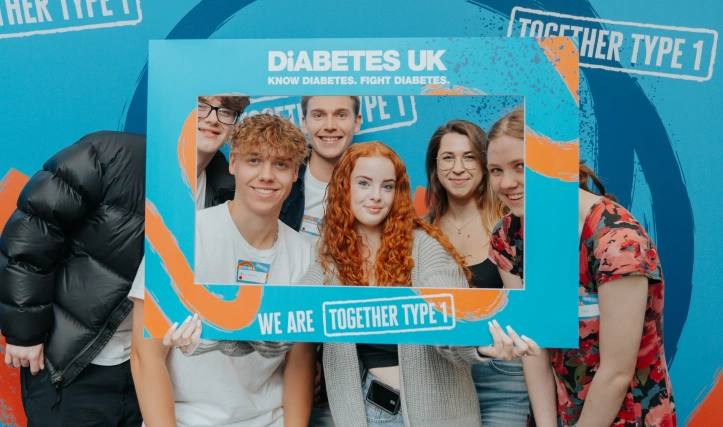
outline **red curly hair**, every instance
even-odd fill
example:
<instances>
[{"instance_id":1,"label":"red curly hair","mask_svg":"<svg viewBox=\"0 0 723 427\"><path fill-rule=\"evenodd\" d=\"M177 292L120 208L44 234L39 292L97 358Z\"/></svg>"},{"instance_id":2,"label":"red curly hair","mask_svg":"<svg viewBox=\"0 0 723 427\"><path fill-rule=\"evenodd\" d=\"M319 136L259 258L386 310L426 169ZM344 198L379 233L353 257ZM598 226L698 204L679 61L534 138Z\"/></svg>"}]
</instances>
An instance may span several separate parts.
<instances>
[{"instance_id":1,"label":"red curly hair","mask_svg":"<svg viewBox=\"0 0 723 427\"><path fill-rule=\"evenodd\" d=\"M405 165L392 149L379 141L355 144L346 150L333 170L330 182L327 188L325 217L321 221L319 247L319 259L329 282L332 269L342 285L351 286L368 286L369 282L366 272L373 275L376 286L411 286L411 272L415 262L412 257L413 229L422 228L439 242L454 258L468 279L470 275L463 258L456 250L445 235L436 227L418 218L413 207L411 188ZM355 231L356 220L351 210L350 198L351 174L359 157L378 157L389 158L394 165L396 180L393 204L387 217L382 222L381 244L373 264L373 270L369 269L363 254L364 245L361 235Z\"/></svg>"}]
</instances>

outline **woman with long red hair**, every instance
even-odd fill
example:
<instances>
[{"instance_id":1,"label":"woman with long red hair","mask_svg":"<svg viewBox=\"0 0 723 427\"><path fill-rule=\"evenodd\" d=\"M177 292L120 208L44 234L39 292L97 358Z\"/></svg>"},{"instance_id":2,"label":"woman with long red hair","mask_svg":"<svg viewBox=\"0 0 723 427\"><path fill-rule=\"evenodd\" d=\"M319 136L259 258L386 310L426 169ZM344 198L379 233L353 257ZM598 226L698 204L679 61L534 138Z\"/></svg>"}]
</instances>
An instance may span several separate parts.
<instances>
[{"instance_id":1,"label":"woman with long red hair","mask_svg":"<svg viewBox=\"0 0 723 427\"><path fill-rule=\"evenodd\" d=\"M342 156L333 171L326 195L326 211L321 223L317 261L299 282L304 285L433 287L468 288L469 273L462 258L439 229L417 218L412 203L412 193L405 165L393 150L378 141L352 145ZM479 402L469 367L489 358L512 359L516 356L540 354L533 340L524 341L516 334L506 335L495 321L489 326L494 345L474 347L324 343L324 367L330 406L335 425L346 427L386 426L445 427L477 427L481 426ZM199 343L200 331L197 321L182 326L166 340L181 347L182 352L191 353ZM287 349L294 343L275 343L274 348Z\"/></svg>"},{"instance_id":2,"label":"woman with long red hair","mask_svg":"<svg viewBox=\"0 0 723 427\"><path fill-rule=\"evenodd\" d=\"M468 271L462 258L439 229L417 218L412 203L412 193L405 165L393 150L378 141L353 145L344 154L334 169L327 191L327 206L321 228L318 261L302 279L302 284L311 285L437 287L468 288ZM324 345L324 364L330 404L335 424L341 426L362 426L383 424L390 426L480 426L479 405L469 366L484 360L482 355L512 358L512 342L504 335L505 341L493 347L441 347L414 345L395 345L328 343ZM497 326L493 326L493 337L500 338L505 334ZM537 347L531 341L529 352L533 355ZM395 407L388 407L389 399L397 403Z\"/></svg>"}]
</instances>

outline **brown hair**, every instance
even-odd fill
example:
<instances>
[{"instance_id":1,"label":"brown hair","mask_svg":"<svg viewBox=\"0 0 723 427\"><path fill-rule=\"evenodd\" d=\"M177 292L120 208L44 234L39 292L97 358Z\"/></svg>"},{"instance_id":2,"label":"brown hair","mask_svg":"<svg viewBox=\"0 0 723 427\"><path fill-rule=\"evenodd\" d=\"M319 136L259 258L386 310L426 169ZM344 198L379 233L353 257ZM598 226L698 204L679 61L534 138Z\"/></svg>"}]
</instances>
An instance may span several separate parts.
<instances>
[{"instance_id":1,"label":"brown hair","mask_svg":"<svg viewBox=\"0 0 723 427\"><path fill-rule=\"evenodd\" d=\"M325 279L328 284L331 273L335 275L343 286L368 286L372 277L376 286L411 286L411 272L415 262L412 257L413 229L422 228L452 254L460 269L469 280L470 272L464 265L464 259L439 229L417 218L413 207L411 187L404 163L392 149L380 142L375 141L355 144L346 150L333 170L326 196L327 208L321 223L318 249L320 263L325 272ZM396 179L393 204L387 216L382 222L381 245L377 252L375 261L364 258L362 237L355 230L356 219L351 211L350 202L351 174L359 157L387 157L394 164Z\"/></svg>"},{"instance_id":2,"label":"brown hair","mask_svg":"<svg viewBox=\"0 0 723 427\"><path fill-rule=\"evenodd\" d=\"M198 99L199 101L208 103L211 99L215 98L220 101L222 107L231 109L236 111L240 114L244 112L245 108L250 104L250 100L248 96L236 96L217 95L213 96L199 96Z\"/></svg>"},{"instance_id":3,"label":"brown hair","mask_svg":"<svg viewBox=\"0 0 723 427\"><path fill-rule=\"evenodd\" d=\"M495 123L490 130L488 137L488 141L485 148L486 149L491 141L505 135L515 138L522 139L524 142L524 133L525 129L524 118L524 107L521 107L509 113Z\"/></svg>"},{"instance_id":4,"label":"brown hair","mask_svg":"<svg viewBox=\"0 0 723 427\"><path fill-rule=\"evenodd\" d=\"M279 116L263 113L245 118L234 130L231 136L231 151L237 155L241 156L251 153L256 149L261 148L282 157L289 157L294 164L300 164L302 160L308 156L310 150L306 144L306 139L302 132L288 120Z\"/></svg>"},{"instance_id":5,"label":"brown hair","mask_svg":"<svg viewBox=\"0 0 723 427\"><path fill-rule=\"evenodd\" d=\"M449 205L447 192L439 180L437 173L437 158L442 139L445 135L453 133L465 136L469 139L472 151L479 162L483 175L482 181L475 192L475 200L488 233L505 213L506 209L505 205L496 199L489 186L489 178L486 159L487 136L483 130L475 124L465 120L451 120L437 129L429 141L426 157L427 187L425 202L429 212L428 215L430 223L434 224L439 218L447 212Z\"/></svg>"},{"instance_id":6,"label":"brown hair","mask_svg":"<svg viewBox=\"0 0 723 427\"><path fill-rule=\"evenodd\" d=\"M508 114L493 125L488 136L489 139L487 145L493 140L503 135L524 140L524 107L521 107ZM606 193L603 185L591 168L585 165L584 161L580 161L579 168L579 176L580 188L586 191L606 197L611 200L618 201L614 195ZM591 190L588 185L589 180L592 180L595 185L600 191L599 194Z\"/></svg>"},{"instance_id":7,"label":"brown hair","mask_svg":"<svg viewBox=\"0 0 723 427\"><path fill-rule=\"evenodd\" d=\"M355 117L359 115L360 111L361 103L361 96L350 96L353 102L353 112ZM301 99L301 103L302 115L306 118L308 102L314 96L304 96ZM319 96L321 95L316 95Z\"/></svg>"},{"instance_id":8,"label":"brown hair","mask_svg":"<svg viewBox=\"0 0 723 427\"><path fill-rule=\"evenodd\" d=\"M607 198L610 200L617 202L617 199L614 195L606 193L606 191L601 181L595 174L591 168L589 167L581 160L579 166L579 178L580 188L586 191L594 194L598 194ZM599 191L600 192L596 192L589 188L588 184L591 179Z\"/></svg>"}]
</instances>

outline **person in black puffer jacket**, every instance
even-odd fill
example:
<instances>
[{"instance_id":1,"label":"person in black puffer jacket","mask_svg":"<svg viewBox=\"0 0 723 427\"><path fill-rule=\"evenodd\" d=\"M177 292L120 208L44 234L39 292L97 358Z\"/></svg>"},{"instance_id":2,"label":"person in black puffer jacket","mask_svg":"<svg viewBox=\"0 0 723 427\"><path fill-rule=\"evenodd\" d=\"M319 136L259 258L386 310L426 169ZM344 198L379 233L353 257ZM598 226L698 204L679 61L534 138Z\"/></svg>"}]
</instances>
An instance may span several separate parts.
<instances>
[{"instance_id":1,"label":"person in black puffer jacket","mask_svg":"<svg viewBox=\"0 0 723 427\"><path fill-rule=\"evenodd\" d=\"M127 297L144 251L145 175L145 136L115 132L98 132L86 136L55 154L26 184L17 202L17 209L8 220L0 238L0 324L7 343L5 362L10 366L21 367L21 392L29 427L92 425L139 426L142 422L130 370L130 315L134 305Z\"/></svg>"}]
</instances>

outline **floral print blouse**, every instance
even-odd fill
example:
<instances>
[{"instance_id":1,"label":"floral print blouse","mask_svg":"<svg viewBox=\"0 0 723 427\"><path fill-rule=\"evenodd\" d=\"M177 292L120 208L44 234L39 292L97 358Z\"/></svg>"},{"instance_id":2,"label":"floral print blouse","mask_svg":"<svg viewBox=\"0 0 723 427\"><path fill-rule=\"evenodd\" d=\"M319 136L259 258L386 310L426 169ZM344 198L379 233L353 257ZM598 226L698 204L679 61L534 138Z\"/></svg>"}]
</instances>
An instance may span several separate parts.
<instances>
[{"instance_id":1,"label":"floral print blouse","mask_svg":"<svg viewBox=\"0 0 723 427\"><path fill-rule=\"evenodd\" d=\"M663 275L655 246L646 232L626 209L604 197L593 205L587 215L581 237L579 283L579 348L561 349L549 349L557 388L558 415L562 426L573 426L579 419L585 398L594 376L600 365L599 340L600 322L598 304L598 288L606 282L628 276L638 275L647 277L649 283L645 319L635 373L630 383L619 412L612 425L616 427L673 427L677 425L673 395L663 348L662 318L664 286ZM490 259L502 269L523 277L522 254L523 233L520 219L509 214L499 222L493 231L490 247ZM536 425L531 417L529 425Z\"/></svg>"}]
</instances>

